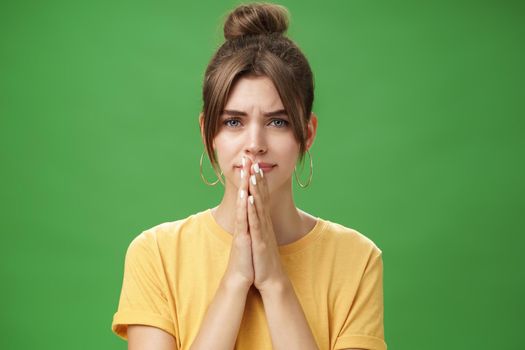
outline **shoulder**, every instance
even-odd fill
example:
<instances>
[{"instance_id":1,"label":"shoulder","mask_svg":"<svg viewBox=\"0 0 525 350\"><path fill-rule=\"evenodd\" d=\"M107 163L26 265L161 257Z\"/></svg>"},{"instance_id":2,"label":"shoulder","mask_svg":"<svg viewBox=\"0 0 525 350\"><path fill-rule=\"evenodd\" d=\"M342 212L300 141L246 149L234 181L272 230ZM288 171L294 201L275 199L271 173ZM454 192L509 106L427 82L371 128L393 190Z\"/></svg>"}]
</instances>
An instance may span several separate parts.
<instances>
[{"instance_id":1,"label":"shoulder","mask_svg":"<svg viewBox=\"0 0 525 350\"><path fill-rule=\"evenodd\" d=\"M169 246L187 232L192 232L195 227L200 224L200 219L202 212L199 212L183 218L172 221L168 221L160 223L143 230L141 233L134 237L130 244L128 249L131 249L141 247L144 249L157 250L163 247Z\"/></svg>"},{"instance_id":2,"label":"shoulder","mask_svg":"<svg viewBox=\"0 0 525 350\"><path fill-rule=\"evenodd\" d=\"M363 233L354 228L348 227L341 224L325 220L326 224L325 232L323 235L325 238L325 242L322 247L323 254L330 256L330 260L334 276L343 276L339 282L346 286L356 286L368 270L375 276L380 276L382 269L382 251L375 242Z\"/></svg>"},{"instance_id":3,"label":"shoulder","mask_svg":"<svg viewBox=\"0 0 525 350\"><path fill-rule=\"evenodd\" d=\"M323 220L325 225L323 236L324 236L326 240L331 241L341 250L346 250L347 252L360 253L367 256L374 255L381 255L382 251L374 241L365 234L358 230L329 220Z\"/></svg>"}]
</instances>

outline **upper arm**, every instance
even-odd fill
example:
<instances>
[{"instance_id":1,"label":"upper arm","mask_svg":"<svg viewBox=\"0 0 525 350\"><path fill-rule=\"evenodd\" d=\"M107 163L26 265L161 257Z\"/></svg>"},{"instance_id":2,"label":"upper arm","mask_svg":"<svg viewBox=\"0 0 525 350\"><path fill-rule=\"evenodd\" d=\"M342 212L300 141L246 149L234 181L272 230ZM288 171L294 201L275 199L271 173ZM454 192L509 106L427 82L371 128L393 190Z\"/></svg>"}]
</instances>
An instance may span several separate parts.
<instances>
[{"instance_id":1,"label":"upper arm","mask_svg":"<svg viewBox=\"0 0 525 350\"><path fill-rule=\"evenodd\" d=\"M384 324L383 287L383 270L382 253L379 249L375 249L369 257L353 299L347 310L341 331L339 333L335 345L335 349L363 349L386 350L386 344L384 340Z\"/></svg>"},{"instance_id":2,"label":"upper arm","mask_svg":"<svg viewBox=\"0 0 525 350\"><path fill-rule=\"evenodd\" d=\"M175 338L167 332L155 327L143 325L129 325L127 330L128 342L128 350L177 350L178 348Z\"/></svg>"}]
</instances>

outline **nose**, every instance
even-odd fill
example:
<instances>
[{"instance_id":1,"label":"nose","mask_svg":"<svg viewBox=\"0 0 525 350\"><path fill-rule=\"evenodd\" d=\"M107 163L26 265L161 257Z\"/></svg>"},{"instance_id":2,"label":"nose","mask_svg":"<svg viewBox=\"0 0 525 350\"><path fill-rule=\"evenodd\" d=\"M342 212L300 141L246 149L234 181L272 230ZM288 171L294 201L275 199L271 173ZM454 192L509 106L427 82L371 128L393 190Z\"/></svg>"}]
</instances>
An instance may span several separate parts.
<instances>
[{"instance_id":1,"label":"nose","mask_svg":"<svg viewBox=\"0 0 525 350\"><path fill-rule=\"evenodd\" d=\"M253 161L258 155L266 153L267 149L267 143L266 136L264 131L264 127L262 127L256 123L250 123L252 124L246 134L245 153L247 155L251 155Z\"/></svg>"}]
</instances>

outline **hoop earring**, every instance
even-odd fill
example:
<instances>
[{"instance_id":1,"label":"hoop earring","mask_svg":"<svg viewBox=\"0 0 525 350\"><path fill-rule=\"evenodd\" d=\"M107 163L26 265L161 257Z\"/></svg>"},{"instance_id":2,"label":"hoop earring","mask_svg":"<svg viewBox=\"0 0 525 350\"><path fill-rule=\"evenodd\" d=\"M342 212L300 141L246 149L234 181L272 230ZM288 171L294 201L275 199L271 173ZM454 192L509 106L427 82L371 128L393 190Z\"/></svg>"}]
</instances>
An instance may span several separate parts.
<instances>
[{"instance_id":1,"label":"hoop earring","mask_svg":"<svg viewBox=\"0 0 525 350\"><path fill-rule=\"evenodd\" d=\"M204 177L202 171L202 165L204 153L205 151L202 152L200 159L200 175L205 184L210 186L214 186L220 181L224 186L224 184L220 176L223 175L222 169L220 175L218 176L218 180L212 183L209 183ZM216 174L215 170L214 168L214 171Z\"/></svg>"},{"instance_id":2,"label":"hoop earring","mask_svg":"<svg viewBox=\"0 0 525 350\"><path fill-rule=\"evenodd\" d=\"M294 168L294 173L297 183L301 186L299 187L306 188L311 182L311 181L313 174L313 163L311 155L308 149L307 152L309 154L310 160L310 175L308 181L309 182L305 185L304 185L300 182L296 173L296 165Z\"/></svg>"}]
</instances>

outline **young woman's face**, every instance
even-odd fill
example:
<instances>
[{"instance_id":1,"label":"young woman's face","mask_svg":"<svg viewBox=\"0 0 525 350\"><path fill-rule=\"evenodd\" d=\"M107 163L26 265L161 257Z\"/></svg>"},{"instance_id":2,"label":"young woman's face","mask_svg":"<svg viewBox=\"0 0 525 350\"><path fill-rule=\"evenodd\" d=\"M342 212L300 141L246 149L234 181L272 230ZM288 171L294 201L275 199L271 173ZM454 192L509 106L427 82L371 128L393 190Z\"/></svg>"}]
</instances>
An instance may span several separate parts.
<instances>
[{"instance_id":1,"label":"young woman's face","mask_svg":"<svg viewBox=\"0 0 525 350\"><path fill-rule=\"evenodd\" d=\"M230 183L239 188L241 159L244 154L254 162L259 162L268 182L270 194L284 185L289 185L299 153L300 147L294 136L289 117L287 116L279 95L272 81L267 77L244 77L238 80L233 87L221 118L220 127L214 139L214 146L219 164L226 178L226 184Z\"/></svg>"}]
</instances>

